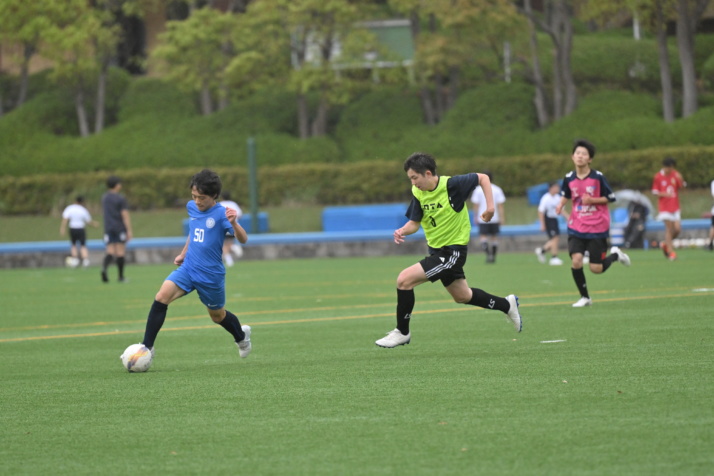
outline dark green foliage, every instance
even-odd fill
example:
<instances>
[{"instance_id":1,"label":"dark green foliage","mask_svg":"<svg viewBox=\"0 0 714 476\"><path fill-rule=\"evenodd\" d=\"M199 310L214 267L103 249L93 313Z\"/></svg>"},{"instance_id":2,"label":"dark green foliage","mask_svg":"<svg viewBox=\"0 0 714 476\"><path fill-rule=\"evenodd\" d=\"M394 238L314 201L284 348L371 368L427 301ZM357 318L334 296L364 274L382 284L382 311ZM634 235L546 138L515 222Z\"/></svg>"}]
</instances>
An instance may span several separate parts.
<instances>
[{"instance_id":1,"label":"dark green foliage","mask_svg":"<svg viewBox=\"0 0 714 476\"><path fill-rule=\"evenodd\" d=\"M152 78L137 78L132 83L121 102L121 110L119 116L121 122L146 118L146 116L159 116L168 120L193 116L197 114L197 108L190 96L167 82Z\"/></svg>"},{"instance_id":2,"label":"dark green foliage","mask_svg":"<svg viewBox=\"0 0 714 476\"><path fill-rule=\"evenodd\" d=\"M402 141L405 132L412 128L425 129L418 95L415 91L389 87L366 94L345 107L335 131L335 137L340 145L345 161L353 161L402 157L404 153Z\"/></svg>"},{"instance_id":3,"label":"dark green foliage","mask_svg":"<svg viewBox=\"0 0 714 476\"><path fill-rule=\"evenodd\" d=\"M260 206L273 206L303 204L320 205L392 202L409 201L409 183L402 168L403 157L390 159L347 163L314 163L275 165L260 165L258 173ZM613 187L649 190L654 172L658 170L664 157L671 154L678 159L678 167L692 188L707 187L714 176L714 146L698 147L689 146L623 151L599 151L591 167L605 173ZM183 165L177 163L174 167L148 167L114 171L123 178L125 191L132 207L142 209L170 207L186 203L188 178L205 166L213 168L221 175L224 185L239 203L249 203L248 172L246 166L229 166L215 163ZM84 194L90 202L97 202L103 191L108 172L36 175L22 177L0 176L0 212L8 214L48 213L68 205L78 193ZM438 158L438 174L450 175L491 170L508 196L524 196L527 188L535 184L559 179L574 166L570 158L571 144L569 140L561 146L565 149L559 154L539 154L492 158L479 156L459 159ZM321 146L330 147L331 143L312 142L312 151ZM260 139L258 135L258 150L262 150Z\"/></svg>"}]
</instances>

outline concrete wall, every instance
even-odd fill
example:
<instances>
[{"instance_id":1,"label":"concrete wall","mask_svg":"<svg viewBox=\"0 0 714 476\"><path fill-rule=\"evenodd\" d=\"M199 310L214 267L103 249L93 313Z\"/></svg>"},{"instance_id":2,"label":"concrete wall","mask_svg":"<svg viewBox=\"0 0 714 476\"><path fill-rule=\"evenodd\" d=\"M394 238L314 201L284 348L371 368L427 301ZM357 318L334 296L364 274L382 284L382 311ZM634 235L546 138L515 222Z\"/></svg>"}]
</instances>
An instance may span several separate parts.
<instances>
[{"instance_id":1,"label":"concrete wall","mask_svg":"<svg viewBox=\"0 0 714 476\"><path fill-rule=\"evenodd\" d=\"M373 230L361 233L313 233L252 235L248 245L244 246L244 259L255 260L301 258L315 258L398 255L415 255L426 254L427 248L422 232L410 236L404 244L397 245L392 242L392 230ZM39 242L24 244L0 244L0 268L64 267L69 251L69 242ZM127 254L127 264L147 264L170 263L181 251L185 242L185 237L169 237L171 238L137 239L131 241ZM518 252L531 252L545 242L545 235L534 226L530 232L524 232L523 227L517 228L504 226L499 242L499 253ZM696 223L683 223L683 231L680 240L704 239L708 236L709 220L696 220ZM103 245L99 240L90 241L89 245L91 266L99 266L104 256ZM655 229L646 232L646 238L649 242L663 240L663 231ZM469 251L475 255L481 253L477 232L473 232ZM566 250L567 236L561 235L561 249Z\"/></svg>"}]
</instances>

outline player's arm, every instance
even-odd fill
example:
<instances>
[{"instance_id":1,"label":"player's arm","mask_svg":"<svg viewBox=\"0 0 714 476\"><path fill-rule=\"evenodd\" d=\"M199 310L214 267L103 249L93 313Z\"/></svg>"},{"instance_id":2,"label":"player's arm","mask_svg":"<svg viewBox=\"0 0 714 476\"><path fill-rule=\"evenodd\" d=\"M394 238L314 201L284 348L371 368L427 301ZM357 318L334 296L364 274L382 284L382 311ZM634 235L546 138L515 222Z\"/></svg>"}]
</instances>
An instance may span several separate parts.
<instances>
[{"instance_id":1,"label":"player's arm","mask_svg":"<svg viewBox=\"0 0 714 476\"><path fill-rule=\"evenodd\" d=\"M559 203L556 207L556 214L562 214L563 212L563 208L569 199L562 195Z\"/></svg>"},{"instance_id":2,"label":"player's arm","mask_svg":"<svg viewBox=\"0 0 714 476\"><path fill-rule=\"evenodd\" d=\"M61 222L59 231L60 235L60 236L64 236L65 234L68 221L68 218L63 218L62 222Z\"/></svg>"},{"instance_id":3,"label":"player's arm","mask_svg":"<svg viewBox=\"0 0 714 476\"><path fill-rule=\"evenodd\" d=\"M486 210L482 213L481 218L484 222L488 223L492 218L495 212L495 208L494 204L493 193L489 177L485 174L478 174L479 180L479 185L481 186L486 202Z\"/></svg>"},{"instance_id":4,"label":"player's arm","mask_svg":"<svg viewBox=\"0 0 714 476\"><path fill-rule=\"evenodd\" d=\"M174 260L174 264L177 265L181 265L184 261L188 248L190 241L190 236L188 236L185 245L180 254L176 256Z\"/></svg>"},{"instance_id":5,"label":"player's arm","mask_svg":"<svg viewBox=\"0 0 714 476\"><path fill-rule=\"evenodd\" d=\"M235 238L242 244L245 244L248 240L248 236L245 230L238 222L239 217L238 212L234 209L226 207L225 212L228 219L233 228Z\"/></svg>"},{"instance_id":6,"label":"player's arm","mask_svg":"<svg viewBox=\"0 0 714 476\"><path fill-rule=\"evenodd\" d=\"M498 209L500 218L500 224L505 224L505 208L504 203L500 203L497 205Z\"/></svg>"},{"instance_id":7,"label":"player's arm","mask_svg":"<svg viewBox=\"0 0 714 476\"><path fill-rule=\"evenodd\" d=\"M405 242L405 237L412 234L417 232L420 227L420 222L409 220L404 226L394 231L394 242L398 244Z\"/></svg>"},{"instance_id":8,"label":"player's arm","mask_svg":"<svg viewBox=\"0 0 714 476\"><path fill-rule=\"evenodd\" d=\"M121 212L122 219L124 223L126 229L127 237L127 241L131 240L133 236L131 221L130 217L129 212L127 209L123 209Z\"/></svg>"}]
</instances>

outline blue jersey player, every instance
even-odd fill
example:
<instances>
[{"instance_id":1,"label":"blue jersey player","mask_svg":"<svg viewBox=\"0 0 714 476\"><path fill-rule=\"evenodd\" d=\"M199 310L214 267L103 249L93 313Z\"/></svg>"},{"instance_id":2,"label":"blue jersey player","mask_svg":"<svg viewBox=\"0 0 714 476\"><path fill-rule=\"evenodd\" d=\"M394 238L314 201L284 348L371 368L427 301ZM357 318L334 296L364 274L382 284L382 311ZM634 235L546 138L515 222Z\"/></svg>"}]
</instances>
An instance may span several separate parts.
<instances>
[{"instance_id":1,"label":"blue jersey player","mask_svg":"<svg viewBox=\"0 0 714 476\"><path fill-rule=\"evenodd\" d=\"M145 334L142 344L151 349L152 353L155 340L164 322L169 304L175 300L191 292L196 290L200 300L205 305L212 320L223 327L233 336L238 347L240 357L245 358L250 354L252 347L250 339L251 326L241 325L237 317L225 308L225 270L222 260L222 249L226 233L234 235L240 243L246 243L248 238L245 230L238 224L236 211L217 204L217 199L220 195L222 186L219 176L211 170L205 169L192 177L190 184L192 200L187 203L189 219L189 234L184 248L174 261L179 267L168 276L156 295L147 319Z\"/></svg>"}]
</instances>

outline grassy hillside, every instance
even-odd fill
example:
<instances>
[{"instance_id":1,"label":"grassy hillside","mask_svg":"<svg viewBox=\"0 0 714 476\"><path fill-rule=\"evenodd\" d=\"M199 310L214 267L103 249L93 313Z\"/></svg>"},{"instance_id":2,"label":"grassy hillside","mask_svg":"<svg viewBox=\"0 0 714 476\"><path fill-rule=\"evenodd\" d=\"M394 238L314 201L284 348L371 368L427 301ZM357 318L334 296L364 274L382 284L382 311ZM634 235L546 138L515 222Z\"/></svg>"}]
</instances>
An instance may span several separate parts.
<instances>
[{"instance_id":1,"label":"grassy hillside","mask_svg":"<svg viewBox=\"0 0 714 476\"><path fill-rule=\"evenodd\" d=\"M78 138L71 92L50 84L42 75L33 79L30 101L0 118L0 167L6 175L20 176L41 173L107 170L141 167L180 167L245 165L246 161L246 139L252 136L257 139L259 160L262 165L314 162L346 162L376 159L401 159L415 150L427 150L442 158L498 157L550 153L567 153L573 138L587 136L603 151L631 150L660 146L713 145L714 97L706 77L702 77L701 108L693 117L666 125L661 119L656 49L653 40L634 41L622 32L577 35L573 52L573 67L579 90L579 105L575 113L543 130L537 128L532 102L533 87L521 82L505 83L476 81L466 82L457 102L440 124L431 128L423 124L419 96L413 88L377 85L358 94L350 103L331 112L330 130L326 137L304 140L297 139L296 103L293 94L278 90L265 91L234 103L226 109L209 117L200 116L194 96L155 78L131 78L115 70L110 79L108 110L109 124L103 133L86 138ZM714 48L714 34L697 37L697 65L702 71ZM542 48L545 74L550 72L549 47ZM8 81L0 79L0 86L7 97ZM678 80L677 61L673 61L675 87ZM671 45L672 58L676 58L676 49Z\"/></svg>"}]
</instances>

